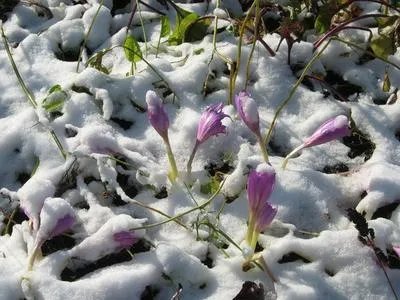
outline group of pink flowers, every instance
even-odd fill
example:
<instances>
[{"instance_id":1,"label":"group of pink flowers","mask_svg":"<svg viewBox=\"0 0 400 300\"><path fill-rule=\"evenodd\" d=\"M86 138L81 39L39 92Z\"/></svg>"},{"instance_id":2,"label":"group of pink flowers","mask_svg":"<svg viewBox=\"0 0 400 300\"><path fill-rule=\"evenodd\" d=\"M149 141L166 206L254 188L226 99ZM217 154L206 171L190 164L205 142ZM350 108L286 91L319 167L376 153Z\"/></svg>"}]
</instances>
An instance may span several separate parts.
<instances>
[{"instance_id":1,"label":"group of pink flowers","mask_svg":"<svg viewBox=\"0 0 400 300\"><path fill-rule=\"evenodd\" d=\"M256 170L250 171L247 182L247 194L249 205L248 227L246 241L254 250L256 245L259 234L264 231L274 218L277 213L277 207L273 206L269 201L275 185L275 180L276 174L274 168L269 164L268 155L261 135L258 110L256 102L247 91L241 91L235 98L236 109L241 119L257 138L265 163L260 165ZM190 179L191 173L191 166L196 152L201 144L211 137L221 133L226 133L226 126L222 124L222 120L229 116L223 113L223 103L218 103L207 107L200 117L198 124L196 139L194 147L187 164L187 174ZM302 149L322 144L337 139L341 138L350 134L350 130L348 117L344 115L340 115L325 122L309 137L298 147L293 150L283 161L282 166L285 167L289 158ZM171 166L170 174L174 173L172 182L175 182L178 173L169 142L168 137L168 132L169 122L167 114L161 100L154 91L148 91L146 95L146 101L148 105L148 117L150 122L154 128L161 136L166 144L168 156Z\"/></svg>"}]
</instances>

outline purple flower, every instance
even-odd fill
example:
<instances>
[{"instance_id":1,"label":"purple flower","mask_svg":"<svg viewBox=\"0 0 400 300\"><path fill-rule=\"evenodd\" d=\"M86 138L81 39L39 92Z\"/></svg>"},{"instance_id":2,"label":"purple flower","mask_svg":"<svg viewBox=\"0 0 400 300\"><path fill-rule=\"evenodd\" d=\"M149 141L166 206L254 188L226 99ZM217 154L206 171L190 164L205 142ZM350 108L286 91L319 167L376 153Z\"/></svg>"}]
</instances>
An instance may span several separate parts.
<instances>
[{"instance_id":1,"label":"purple flower","mask_svg":"<svg viewBox=\"0 0 400 300\"><path fill-rule=\"evenodd\" d=\"M267 226L271 223L277 212L277 208L272 206L268 201L268 199L272 193L275 183L275 170L268 164L263 164L258 167L257 170L252 170L248 177L247 186L247 190L249 205L249 215L247 235L247 243L254 249L255 249L259 233L265 230Z\"/></svg>"},{"instance_id":2,"label":"purple flower","mask_svg":"<svg viewBox=\"0 0 400 300\"><path fill-rule=\"evenodd\" d=\"M255 101L247 91L242 90L239 94L235 96L235 100L236 108L240 116L243 121L252 132L257 135L260 135L259 116L257 105Z\"/></svg>"},{"instance_id":3,"label":"purple flower","mask_svg":"<svg viewBox=\"0 0 400 300\"><path fill-rule=\"evenodd\" d=\"M197 135L197 142L198 144L202 143L212 136L214 136L220 133L226 133L226 128L221 122L224 118L229 116L222 112L223 104L219 103L220 104L216 104L208 106L201 116L198 124Z\"/></svg>"},{"instance_id":4,"label":"purple flower","mask_svg":"<svg viewBox=\"0 0 400 300\"><path fill-rule=\"evenodd\" d=\"M137 242L138 240L134 234L135 233L133 233L129 231L121 231L119 232L118 232L113 235L113 240L118 244L121 249L125 249L130 248L133 244Z\"/></svg>"},{"instance_id":5,"label":"purple flower","mask_svg":"<svg viewBox=\"0 0 400 300\"><path fill-rule=\"evenodd\" d=\"M259 207L255 218L255 230L256 232L260 232L264 231L267 227L269 225L270 225L275 216L277 212L277 207L273 207L270 203L266 201L263 205L263 206Z\"/></svg>"},{"instance_id":6,"label":"purple flower","mask_svg":"<svg viewBox=\"0 0 400 300\"><path fill-rule=\"evenodd\" d=\"M65 232L71 228L74 222L74 216L69 214L66 215L58 219L56 225L53 229L49 234L48 239L50 239L61 234Z\"/></svg>"},{"instance_id":7,"label":"purple flower","mask_svg":"<svg viewBox=\"0 0 400 300\"><path fill-rule=\"evenodd\" d=\"M150 90L146 94L146 101L148 108L148 118L151 124L154 128L160 135L164 139L166 139L168 135L169 119L161 100L154 91Z\"/></svg>"},{"instance_id":8,"label":"purple flower","mask_svg":"<svg viewBox=\"0 0 400 300\"><path fill-rule=\"evenodd\" d=\"M347 116L343 115L336 116L338 117L330 119L321 125L311 136L307 138L303 144L303 148L310 147L318 145L332 141L349 135L351 131L349 125L349 121Z\"/></svg>"},{"instance_id":9,"label":"purple flower","mask_svg":"<svg viewBox=\"0 0 400 300\"><path fill-rule=\"evenodd\" d=\"M297 152L302 150L302 149L318 145L325 143L347 136L351 133L348 117L344 115L339 115L334 118L330 119L324 123L309 137L301 145L296 148L286 156L282 163L282 168L285 168L287 164L289 159L294 156Z\"/></svg>"},{"instance_id":10,"label":"purple flower","mask_svg":"<svg viewBox=\"0 0 400 300\"><path fill-rule=\"evenodd\" d=\"M262 209L272 193L275 183L275 171L271 166L264 164L265 168L261 171L252 170L248 176L247 187L247 191L250 210L250 214L256 215L260 209Z\"/></svg>"}]
</instances>

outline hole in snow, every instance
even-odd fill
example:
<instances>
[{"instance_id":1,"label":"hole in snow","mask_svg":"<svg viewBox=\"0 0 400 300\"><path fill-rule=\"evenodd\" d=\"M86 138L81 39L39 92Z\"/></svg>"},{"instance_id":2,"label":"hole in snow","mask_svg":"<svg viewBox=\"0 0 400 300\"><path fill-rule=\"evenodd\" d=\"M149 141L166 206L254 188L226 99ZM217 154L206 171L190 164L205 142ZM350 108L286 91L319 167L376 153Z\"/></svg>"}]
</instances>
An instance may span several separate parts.
<instances>
[{"instance_id":1,"label":"hole in snow","mask_svg":"<svg viewBox=\"0 0 400 300\"><path fill-rule=\"evenodd\" d=\"M250 281L245 281L247 282L244 282L240 291L233 299L234 300L264 300L265 298L265 294L263 285L260 282L258 285L254 282Z\"/></svg>"},{"instance_id":2,"label":"hole in snow","mask_svg":"<svg viewBox=\"0 0 400 300\"><path fill-rule=\"evenodd\" d=\"M278 264L279 262L280 264L292 262L300 260L305 263L309 263L312 262L308 259L300 255L295 252L290 252L288 253L283 255L281 259L278 260Z\"/></svg>"},{"instance_id":3,"label":"hole in snow","mask_svg":"<svg viewBox=\"0 0 400 300\"><path fill-rule=\"evenodd\" d=\"M351 135L343 138L343 142L346 146L350 148L350 150L347 157L354 158L358 156L364 155L364 162L370 159L375 149L375 144L364 134L357 128L353 120L351 118L351 129L352 127Z\"/></svg>"},{"instance_id":4,"label":"hole in snow","mask_svg":"<svg viewBox=\"0 0 400 300\"><path fill-rule=\"evenodd\" d=\"M164 185L160 190L160 191L155 194L154 197L158 199L168 198L166 197L168 197L168 193L166 188Z\"/></svg>"},{"instance_id":5,"label":"hole in snow","mask_svg":"<svg viewBox=\"0 0 400 300\"><path fill-rule=\"evenodd\" d=\"M210 269L214 267L213 262L213 260L210 255L212 254L208 251L205 259L201 261L201 262L209 268L210 268Z\"/></svg>"},{"instance_id":6,"label":"hole in snow","mask_svg":"<svg viewBox=\"0 0 400 300\"><path fill-rule=\"evenodd\" d=\"M332 166L325 166L322 171L323 173L330 174L334 174L348 172L349 170L348 166L343 163L339 163Z\"/></svg>"},{"instance_id":7,"label":"hole in snow","mask_svg":"<svg viewBox=\"0 0 400 300\"><path fill-rule=\"evenodd\" d=\"M66 249L70 249L76 245L75 240L70 236L66 234L61 234L63 235L56 236L53 238L49 240L45 241L41 248L42 254L44 256L46 256L59 250Z\"/></svg>"},{"instance_id":8,"label":"hole in snow","mask_svg":"<svg viewBox=\"0 0 400 300\"><path fill-rule=\"evenodd\" d=\"M110 254L103 257L94 262L87 263L83 266L76 268L74 268L69 265L63 270L60 276L61 280L70 282L75 281L82 277L99 269L125 262L130 261L132 258L128 251L124 249L117 253ZM132 253L137 253L146 252L150 250L150 246L145 240L141 239L128 250Z\"/></svg>"},{"instance_id":9,"label":"hole in snow","mask_svg":"<svg viewBox=\"0 0 400 300\"><path fill-rule=\"evenodd\" d=\"M140 297L140 300L154 300L156 296L159 292L159 289L156 287L152 285L147 285L142 293Z\"/></svg>"},{"instance_id":10,"label":"hole in snow","mask_svg":"<svg viewBox=\"0 0 400 300\"><path fill-rule=\"evenodd\" d=\"M400 202L400 200L397 201L389 204L378 208L373 214L371 218L372 219L382 218L391 219L392 214L395 209L399 206Z\"/></svg>"},{"instance_id":11,"label":"hole in snow","mask_svg":"<svg viewBox=\"0 0 400 300\"><path fill-rule=\"evenodd\" d=\"M131 121L126 120L117 118L115 117L113 117L109 119L119 125L122 129L126 130L130 129L133 124L133 122Z\"/></svg>"}]
</instances>

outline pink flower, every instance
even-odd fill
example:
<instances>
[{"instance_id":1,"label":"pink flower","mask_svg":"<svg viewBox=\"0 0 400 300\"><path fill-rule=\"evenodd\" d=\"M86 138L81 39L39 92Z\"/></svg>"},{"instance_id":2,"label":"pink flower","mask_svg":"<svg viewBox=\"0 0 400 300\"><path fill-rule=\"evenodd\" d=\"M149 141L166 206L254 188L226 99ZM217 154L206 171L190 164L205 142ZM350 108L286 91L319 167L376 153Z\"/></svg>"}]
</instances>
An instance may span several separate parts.
<instances>
[{"instance_id":1,"label":"pink flower","mask_svg":"<svg viewBox=\"0 0 400 300\"><path fill-rule=\"evenodd\" d=\"M256 170L252 170L248 176L247 187L247 192L250 210L251 213L256 214L259 209L264 206L268 199L272 193L275 183L275 177L276 175L274 170L270 165L266 165L267 167L263 171L257 172Z\"/></svg>"},{"instance_id":2,"label":"pink flower","mask_svg":"<svg viewBox=\"0 0 400 300\"><path fill-rule=\"evenodd\" d=\"M258 170L252 170L248 176L247 187L247 192L249 204L249 222L247 234L247 242L254 250L257 242L258 235L270 225L277 212L277 208L272 206L268 201L268 199L272 193L275 183L275 171L270 165L266 164L259 166Z\"/></svg>"},{"instance_id":3,"label":"pink flower","mask_svg":"<svg viewBox=\"0 0 400 300\"><path fill-rule=\"evenodd\" d=\"M260 135L259 116L257 105L255 101L247 91L243 90L239 94L235 96L235 100L236 108L240 116L243 121L252 132L257 135Z\"/></svg>"},{"instance_id":4,"label":"pink flower","mask_svg":"<svg viewBox=\"0 0 400 300\"><path fill-rule=\"evenodd\" d=\"M113 236L114 241L118 244L121 249L124 249L129 248L135 243L138 241L137 237L135 236L133 232L127 231L122 231L115 233Z\"/></svg>"},{"instance_id":5,"label":"pink flower","mask_svg":"<svg viewBox=\"0 0 400 300\"><path fill-rule=\"evenodd\" d=\"M311 147L332 141L349 135L351 131L349 125L349 121L347 116L343 115L336 116L338 117L330 119L324 123L309 137L305 140L303 144L303 148Z\"/></svg>"},{"instance_id":6,"label":"pink flower","mask_svg":"<svg viewBox=\"0 0 400 300\"><path fill-rule=\"evenodd\" d=\"M285 168L289 159L294 156L298 152L302 150L302 149L326 143L349 135L351 132L348 117L344 115L339 115L334 118L330 119L324 123L309 137L301 145L296 148L285 157L282 164L282 168Z\"/></svg>"},{"instance_id":7,"label":"pink flower","mask_svg":"<svg viewBox=\"0 0 400 300\"><path fill-rule=\"evenodd\" d=\"M221 122L224 118L229 116L222 112L223 105L224 104L221 103L217 104L208 106L201 116L198 124L197 135L197 143L200 144L207 140L207 139L220 133L226 133L226 128Z\"/></svg>"},{"instance_id":8,"label":"pink flower","mask_svg":"<svg viewBox=\"0 0 400 300\"><path fill-rule=\"evenodd\" d=\"M160 135L164 139L166 139L168 135L169 119L161 100L154 91L150 90L146 94L146 102L148 106L148 118L150 122L153 127Z\"/></svg>"},{"instance_id":9,"label":"pink flower","mask_svg":"<svg viewBox=\"0 0 400 300\"><path fill-rule=\"evenodd\" d=\"M272 206L269 202L266 201L258 210L255 219L256 219L255 224L255 231L257 232L261 232L265 230L271 223L277 213L277 207Z\"/></svg>"}]
</instances>

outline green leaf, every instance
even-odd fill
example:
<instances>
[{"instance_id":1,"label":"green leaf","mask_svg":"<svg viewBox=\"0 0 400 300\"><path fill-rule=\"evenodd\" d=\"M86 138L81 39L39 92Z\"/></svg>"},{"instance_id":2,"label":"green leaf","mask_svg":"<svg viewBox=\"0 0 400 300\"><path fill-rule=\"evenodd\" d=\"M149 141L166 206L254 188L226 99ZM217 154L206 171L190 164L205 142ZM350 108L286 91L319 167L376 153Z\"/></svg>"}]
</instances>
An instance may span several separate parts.
<instances>
[{"instance_id":1,"label":"green leaf","mask_svg":"<svg viewBox=\"0 0 400 300\"><path fill-rule=\"evenodd\" d=\"M179 22L179 18L177 18L177 23L173 31L168 40L169 45L178 45L182 43L184 41L185 35L186 30L188 29L190 25L198 19L198 17L195 13L191 13L185 17Z\"/></svg>"},{"instance_id":2,"label":"green leaf","mask_svg":"<svg viewBox=\"0 0 400 300\"><path fill-rule=\"evenodd\" d=\"M320 34L322 34L328 31L330 27L331 23L331 17L327 10L321 10L315 21L315 22L314 26L316 31Z\"/></svg>"},{"instance_id":3,"label":"green leaf","mask_svg":"<svg viewBox=\"0 0 400 300\"><path fill-rule=\"evenodd\" d=\"M383 35L378 35L373 38L370 44L370 46L376 56L382 58L387 59L388 55L394 54L395 50L396 50L395 47L393 38L389 36Z\"/></svg>"},{"instance_id":4,"label":"green leaf","mask_svg":"<svg viewBox=\"0 0 400 300\"><path fill-rule=\"evenodd\" d=\"M161 19L161 28L160 37L164 37L167 36L170 32L170 25L169 18L166 16L162 16Z\"/></svg>"},{"instance_id":5,"label":"green leaf","mask_svg":"<svg viewBox=\"0 0 400 300\"><path fill-rule=\"evenodd\" d=\"M49 89L48 94L49 95L55 92L61 92L62 90L61 86L58 84L57 84L53 86Z\"/></svg>"},{"instance_id":6,"label":"green leaf","mask_svg":"<svg viewBox=\"0 0 400 300\"><path fill-rule=\"evenodd\" d=\"M200 191L204 194L213 195L219 188L220 184L222 181L222 180L221 176L216 175L210 178L212 179L207 183L202 185L201 184Z\"/></svg>"},{"instance_id":7,"label":"green leaf","mask_svg":"<svg viewBox=\"0 0 400 300\"><path fill-rule=\"evenodd\" d=\"M134 37L130 35L125 40L123 45L126 58L131 62L136 62L141 60L142 54L140 47L138 43Z\"/></svg>"},{"instance_id":8,"label":"green leaf","mask_svg":"<svg viewBox=\"0 0 400 300\"><path fill-rule=\"evenodd\" d=\"M211 24L211 19L204 19L198 20L198 17L195 21L188 25L185 32L184 37L184 41L187 42L192 42L200 40L202 40L207 33L208 28Z\"/></svg>"},{"instance_id":9,"label":"green leaf","mask_svg":"<svg viewBox=\"0 0 400 300\"><path fill-rule=\"evenodd\" d=\"M48 103L41 105L49 112L53 112L61 109L65 100L65 99L59 98L57 100L50 102L52 103Z\"/></svg>"},{"instance_id":10,"label":"green leaf","mask_svg":"<svg viewBox=\"0 0 400 300\"><path fill-rule=\"evenodd\" d=\"M390 79L387 71L385 71L384 76L383 86L382 88L383 92L389 92L391 85Z\"/></svg>"},{"instance_id":11,"label":"green leaf","mask_svg":"<svg viewBox=\"0 0 400 300\"><path fill-rule=\"evenodd\" d=\"M61 86L57 84L53 86L49 89L47 97L42 101L42 107L48 112L52 112L60 110L68 96L66 92L62 90Z\"/></svg>"}]
</instances>

